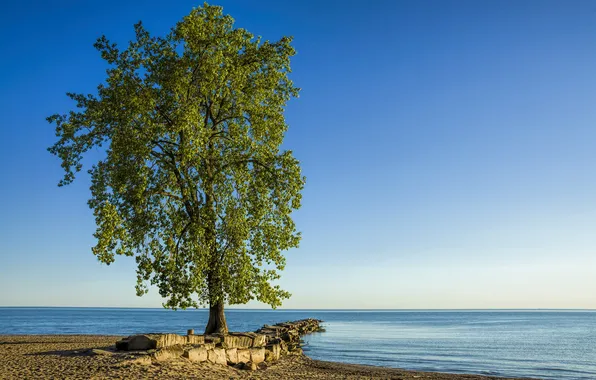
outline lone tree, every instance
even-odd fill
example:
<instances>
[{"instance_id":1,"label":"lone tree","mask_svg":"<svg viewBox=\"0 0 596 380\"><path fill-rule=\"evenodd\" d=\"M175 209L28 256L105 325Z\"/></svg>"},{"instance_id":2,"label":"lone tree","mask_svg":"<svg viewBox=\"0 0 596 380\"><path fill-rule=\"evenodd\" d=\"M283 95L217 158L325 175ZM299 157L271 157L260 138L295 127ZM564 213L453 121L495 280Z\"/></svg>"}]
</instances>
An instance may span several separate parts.
<instances>
[{"instance_id":1,"label":"lone tree","mask_svg":"<svg viewBox=\"0 0 596 380\"><path fill-rule=\"evenodd\" d=\"M184 17L165 37L152 37L139 22L135 26L136 38L122 51L102 35L94 45L109 65L106 81L98 86L96 95L66 94L76 102L77 109L66 114L49 116L48 121L55 124L58 141L47 150L61 159L65 174L58 186L70 184L82 167L83 155L92 148L105 147L105 155L90 168L92 198L87 202L95 214L97 244L91 249L100 261L109 265L117 255L134 256L138 265L136 291L139 296L148 292L147 283L155 284L166 301L163 305L173 309L209 305L210 311L205 333L227 333L223 304L242 304L255 299L275 307L291 295L273 283L286 263L282 251L298 246L300 236L290 215L300 204L304 182L298 162L289 151L280 149L287 127L283 113L287 101L299 93L289 78L290 59L295 53L288 36L274 43L262 41L243 29L234 29L232 17L222 14L222 8L205 4Z\"/></svg>"}]
</instances>

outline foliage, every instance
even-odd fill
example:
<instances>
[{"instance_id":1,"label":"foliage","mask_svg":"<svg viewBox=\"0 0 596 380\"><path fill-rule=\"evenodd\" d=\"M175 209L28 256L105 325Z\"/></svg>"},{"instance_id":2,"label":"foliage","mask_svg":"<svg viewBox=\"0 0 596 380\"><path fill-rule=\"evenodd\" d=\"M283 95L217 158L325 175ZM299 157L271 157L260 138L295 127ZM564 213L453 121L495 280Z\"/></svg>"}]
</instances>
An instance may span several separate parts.
<instances>
[{"instance_id":1,"label":"foliage","mask_svg":"<svg viewBox=\"0 0 596 380\"><path fill-rule=\"evenodd\" d=\"M84 154L93 148L105 147L106 156L90 168L92 196L88 203L95 215L97 244L91 249L101 262L111 264L117 255L135 256L137 264L137 295L148 292L148 283L156 285L167 307L178 308L220 303L241 304L256 299L276 307L290 294L273 284L286 263L282 251L298 246L300 236L290 215L300 204L304 182L298 162L289 151L280 149L287 127L283 114L287 101L299 93L289 78L290 59L295 53L288 36L274 43L262 41L243 29L234 29L232 17L222 14L222 8L205 4L184 17L166 37L152 37L139 22L135 27L136 37L123 51L103 36L94 44L109 65L106 82L99 85L96 95L68 94L76 103L77 109L66 114L49 116L48 121L55 124L58 141L48 150L61 159L65 174L59 185L70 184L81 169Z\"/></svg>"}]
</instances>

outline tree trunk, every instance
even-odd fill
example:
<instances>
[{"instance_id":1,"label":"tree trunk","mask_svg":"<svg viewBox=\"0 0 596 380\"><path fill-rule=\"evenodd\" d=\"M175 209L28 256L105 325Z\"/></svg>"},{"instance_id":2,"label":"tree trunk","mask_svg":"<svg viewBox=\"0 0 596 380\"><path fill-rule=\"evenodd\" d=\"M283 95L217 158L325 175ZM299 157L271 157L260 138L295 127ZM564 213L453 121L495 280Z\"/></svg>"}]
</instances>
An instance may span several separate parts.
<instances>
[{"instance_id":1,"label":"tree trunk","mask_svg":"<svg viewBox=\"0 0 596 380\"><path fill-rule=\"evenodd\" d=\"M228 329L227 324L224 313L224 305L221 301L214 304L215 305L211 304L209 310L209 320L205 330L205 334L224 334L228 333Z\"/></svg>"},{"instance_id":2,"label":"tree trunk","mask_svg":"<svg viewBox=\"0 0 596 380\"><path fill-rule=\"evenodd\" d=\"M223 288L219 272L221 264L219 257L217 242L217 214L216 209L217 201L215 195L214 182L214 177L215 169L213 161L215 156L213 142L210 138L208 147L206 165L207 175L205 179L205 202L207 209L205 221L206 227L205 236L205 240L209 247L210 263L210 272L207 277L210 304L209 315L209 319L205 330L205 334L224 334L228 333L228 328L224 313L224 299ZM212 125L213 130L216 125ZM210 109L205 111L209 113Z\"/></svg>"}]
</instances>

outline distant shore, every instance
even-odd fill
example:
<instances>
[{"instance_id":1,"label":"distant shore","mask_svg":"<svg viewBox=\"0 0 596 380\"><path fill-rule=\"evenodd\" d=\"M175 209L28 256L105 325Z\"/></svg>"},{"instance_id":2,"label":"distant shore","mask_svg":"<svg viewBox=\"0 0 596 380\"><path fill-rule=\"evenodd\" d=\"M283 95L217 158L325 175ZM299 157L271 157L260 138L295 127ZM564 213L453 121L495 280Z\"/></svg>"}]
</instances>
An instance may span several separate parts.
<instances>
[{"instance_id":1,"label":"distant shore","mask_svg":"<svg viewBox=\"0 0 596 380\"><path fill-rule=\"evenodd\" d=\"M229 367L203 363L193 363L181 360L148 365L136 364L112 355L102 354L101 350L95 352L91 350L105 348L113 345L122 336L64 335L0 335L0 379L62 378L69 379L76 378L95 379L118 378L122 379L131 378L186 379L190 378L207 379L384 379L419 379L442 380L467 379L471 380L506 379L484 376L408 371L397 369L319 361L311 359L303 355L288 356L264 369L253 371L239 370Z\"/></svg>"}]
</instances>

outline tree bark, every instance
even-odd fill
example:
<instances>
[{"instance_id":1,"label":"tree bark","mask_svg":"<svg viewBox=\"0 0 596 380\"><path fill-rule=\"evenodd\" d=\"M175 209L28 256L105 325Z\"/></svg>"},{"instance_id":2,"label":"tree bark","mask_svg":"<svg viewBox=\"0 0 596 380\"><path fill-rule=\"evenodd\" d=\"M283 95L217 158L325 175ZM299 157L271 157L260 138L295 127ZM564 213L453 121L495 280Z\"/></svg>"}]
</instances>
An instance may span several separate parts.
<instances>
[{"instance_id":1,"label":"tree bark","mask_svg":"<svg viewBox=\"0 0 596 380\"><path fill-rule=\"evenodd\" d=\"M205 334L224 334L228 333L228 329L227 324L224 313L224 305L221 301L214 304L211 304L209 310L209 320L205 330Z\"/></svg>"},{"instance_id":2,"label":"tree bark","mask_svg":"<svg viewBox=\"0 0 596 380\"><path fill-rule=\"evenodd\" d=\"M206 163L205 194L205 204L207 208L206 217L206 224L205 239L208 245L210 260L210 272L207 277L208 283L208 289L210 302L209 319L205 330L205 334L228 334L228 328L224 313L224 298L222 282L219 273L221 264L217 247L217 218L216 209L217 203L214 186L215 165L214 161L216 156L214 149L213 141L209 140ZM211 104L207 104L206 111L205 126L207 126ZM210 127L215 130L215 124Z\"/></svg>"}]
</instances>

